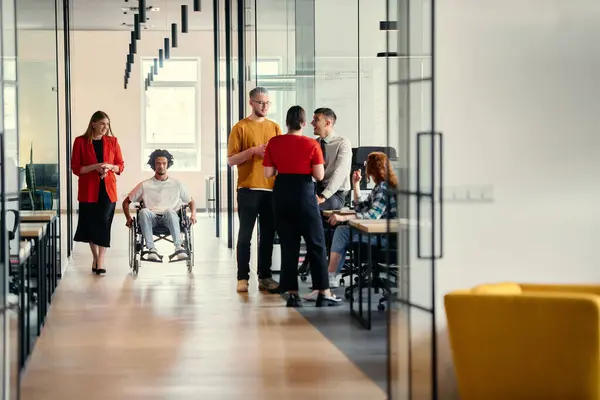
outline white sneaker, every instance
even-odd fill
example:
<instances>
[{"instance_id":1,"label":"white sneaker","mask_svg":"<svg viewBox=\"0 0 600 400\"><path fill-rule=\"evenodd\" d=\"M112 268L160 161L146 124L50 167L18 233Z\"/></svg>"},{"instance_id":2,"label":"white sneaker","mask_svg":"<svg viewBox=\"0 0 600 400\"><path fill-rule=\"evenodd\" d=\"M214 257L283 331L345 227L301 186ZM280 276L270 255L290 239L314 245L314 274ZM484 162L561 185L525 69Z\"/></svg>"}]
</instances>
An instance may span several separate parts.
<instances>
[{"instance_id":1,"label":"white sneaker","mask_svg":"<svg viewBox=\"0 0 600 400\"><path fill-rule=\"evenodd\" d=\"M174 257L172 258L179 260L186 260L188 257L188 255L185 249L180 245L175 247Z\"/></svg>"},{"instance_id":2,"label":"white sneaker","mask_svg":"<svg viewBox=\"0 0 600 400\"><path fill-rule=\"evenodd\" d=\"M152 249L148 249L147 258L148 260L155 261L160 261L161 259L156 249L154 248L150 248Z\"/></svg>"}]
</instances>

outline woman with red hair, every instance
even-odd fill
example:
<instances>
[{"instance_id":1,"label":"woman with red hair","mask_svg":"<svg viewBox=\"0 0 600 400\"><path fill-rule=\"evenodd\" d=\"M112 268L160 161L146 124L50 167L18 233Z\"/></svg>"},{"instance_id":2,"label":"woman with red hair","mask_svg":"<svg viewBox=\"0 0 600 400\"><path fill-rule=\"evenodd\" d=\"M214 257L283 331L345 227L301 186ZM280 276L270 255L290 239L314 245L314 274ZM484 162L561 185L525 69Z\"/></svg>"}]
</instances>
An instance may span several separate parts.
<instances>
[{"instance_id":1,"label":"woman with red hair","mask_svg":"<svg viewBox=\"0 0 600 400\"><path fill-rule=\"evenodd\" d=\"M384 152L374 152L369 154L365 167L367 178L375 182L375 186L369 195L362 199L359 196L360 192L361 170L356 170L353 174L353 190L355 215L346 215L334 214L328 221L332 226L351 219L393 219L397 217L397 206L396 197L389 191L398 187L398 182L390 161ZM350 227L345 224L336 228L332 240L328 271L329 275L329 286L333 288L338 287L336 276L343 267L347 250L352 242L358 243L358 234L350 235ZM372 236L370 245L377 245L377 238ZM315 297L314 292L304 298L309 301ZM385 238L380 238L381 246L386 246ZM362 235L362 242L367 243L367 235Z\"/></svg>"}]
</instances>

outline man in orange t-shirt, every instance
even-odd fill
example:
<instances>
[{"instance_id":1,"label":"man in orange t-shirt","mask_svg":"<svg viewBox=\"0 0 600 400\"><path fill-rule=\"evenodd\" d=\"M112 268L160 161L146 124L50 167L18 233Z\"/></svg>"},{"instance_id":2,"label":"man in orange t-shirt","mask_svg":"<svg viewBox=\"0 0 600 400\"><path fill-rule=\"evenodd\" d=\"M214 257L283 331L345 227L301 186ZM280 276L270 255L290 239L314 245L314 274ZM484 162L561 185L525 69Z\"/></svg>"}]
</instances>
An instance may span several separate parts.
<instances>
[{"instance_id":1,"label":"man in orange t-shirt","mask_svg":"<svg viewBox=\"0 0 600 400\"><path fill-rule=\"evenodd\" d=\"M274 184L274 178L265 179L262 164L266 145L271 138L282 134L281 129L277 123L266 118L270 104L268 91L261 87L255 87L249 94L249 102L252 112L250 116L240 121L233 127L229 137L228 148L228 165L238 167L237 198L240 224L236 249L237 255L237 292L247 292L250 268L250 251L252 235L257 217L259 222L258 276L259 280L259 290L272 290L278 288L278 283L272 279L271 269L274 235L275 235L273 209L272 191Z\"/></svg>"}]
</instances>

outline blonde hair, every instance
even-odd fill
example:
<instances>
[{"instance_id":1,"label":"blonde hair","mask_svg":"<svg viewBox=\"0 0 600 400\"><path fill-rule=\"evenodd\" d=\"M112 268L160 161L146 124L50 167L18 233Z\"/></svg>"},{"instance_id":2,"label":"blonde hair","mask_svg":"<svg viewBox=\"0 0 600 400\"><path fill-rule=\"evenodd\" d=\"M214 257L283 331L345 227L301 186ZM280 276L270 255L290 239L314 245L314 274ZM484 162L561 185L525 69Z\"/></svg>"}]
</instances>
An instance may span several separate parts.
<instances>
[{"instance_id":1,"label":"blonde hair","mask_svg":"<svg viewBox=\"0 0 600 400\"><path fill-rule=\"evenodd\" d=\"M101 111L96 111L91 117L86 131L83 136L86 139L91 143L93 136L93 123L97 122L103 119L108 119L109 123L108 130L108 135L115 136L112 131L110 123L110 118L105 112Z\"/></svg>"}]
</instances>

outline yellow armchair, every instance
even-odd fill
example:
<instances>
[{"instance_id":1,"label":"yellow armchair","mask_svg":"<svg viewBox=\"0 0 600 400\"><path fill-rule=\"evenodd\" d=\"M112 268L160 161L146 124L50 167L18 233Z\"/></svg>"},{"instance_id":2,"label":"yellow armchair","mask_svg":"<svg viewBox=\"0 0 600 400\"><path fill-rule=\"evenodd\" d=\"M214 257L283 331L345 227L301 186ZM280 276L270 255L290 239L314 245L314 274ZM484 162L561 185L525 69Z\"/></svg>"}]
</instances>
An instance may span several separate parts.
<instances>
[{"instance_id":1,"label":"yellow armchair","mask_svg":"<svg viewBox=\"0 0 600 400\"><path fill-rule=\"evenodd\" d=\"M561 400L583 400L600 399L600 286L582 285L545 285L506 283L479 285L472 289L452 292L444 296L450 342L461 400L516 400L520 399Z\"/></svg>"}]
</instances>

